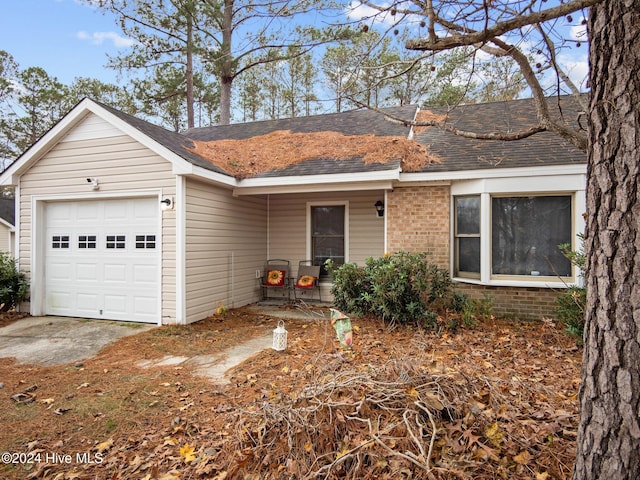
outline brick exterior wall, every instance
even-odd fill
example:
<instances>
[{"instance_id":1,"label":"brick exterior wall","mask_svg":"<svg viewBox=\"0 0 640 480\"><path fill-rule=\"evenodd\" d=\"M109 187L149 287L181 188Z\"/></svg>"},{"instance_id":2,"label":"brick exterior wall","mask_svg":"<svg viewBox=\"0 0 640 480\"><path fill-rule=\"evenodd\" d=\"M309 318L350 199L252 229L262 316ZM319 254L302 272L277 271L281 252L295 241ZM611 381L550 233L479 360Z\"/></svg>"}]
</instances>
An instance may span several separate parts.
<instances>
[{"instance_id":1,"label":"brick exterior wall","mask_svg":"<svg viewBox=\"0 0 640 480\"><path fill-rule=\"evenodd\" d=\"M440 267L449 269L450 247L449 243L450 235L450 186L434 186L430 187L407 187L397 188L387 194L387 204L384 209L387 217L387 249L389 254L399 251L420 252L427 251L431 253L433 262Z\"/></svg>"},{"instance_id":2,"label":"brick exterior wall","mask_svg":"<svg viewBox=\"0 0 640 480\"><path fill-rule=\"evenodd\" d=\"M467 295L471 298L482 299L485 294L489 296L493 303L493 312L496 317L509 318L520 320L540 320L544 318L555 318L555 299L562 292L548 288L534 288L476 285L456 282L456 290Z\"/></svg>"},{"instance_id":3,"label":"brick exterior wall","mask_svg":"<svg viewBox=\"0 0 640 480\"><path fill-rule=\"evenodd\" d=\"M385 213L387 217L387 246L388 254L403 250L413 252L429 251L433 262L437 265L450 270L450 225L451 203L449 186L396 187L392 192L388 192ZM482 298L485 293L492 299L495 316L527 320L539 320L544 317L554 317L555 299L560 292L546 288L504 287L476 285L456 282L456 289L472 298Z\"/></svg>"}]
</instances>

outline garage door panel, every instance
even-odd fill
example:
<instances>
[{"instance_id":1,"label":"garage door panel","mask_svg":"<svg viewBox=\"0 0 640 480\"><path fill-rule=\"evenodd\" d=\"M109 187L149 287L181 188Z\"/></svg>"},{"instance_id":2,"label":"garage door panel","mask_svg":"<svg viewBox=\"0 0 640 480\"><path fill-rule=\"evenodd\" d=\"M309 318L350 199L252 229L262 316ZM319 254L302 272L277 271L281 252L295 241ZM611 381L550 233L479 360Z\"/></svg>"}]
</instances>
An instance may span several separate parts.
<instances>
[{"instance_id":1,"label":"garage door panel","mask_svg":"<svg viewBox=\"0 0 640 480\"><path fill-rule=\"evenodd\" d=\"M120 264L104 264L104 283L109 284L118 283L123 284L127 283L127 266Z\"/></svg>"},{"instance_id":2,"label":"garage door panel","mask_svg":"<svg viewBox=\"0 0 640 480\"><path fill-rule=\"evenodd\" d=\"M113 313L121 315L127 314L128 299L126 295L122 294L108 294L108 293L104 295L104 306L105 314Z\"/></svg>"},{"instance_id":3,"label":"garage door panel","mask_svg":"<svg viewBox=\"0 0 640 480\"><path fill-rule=\"evenodd\" d=\"M133 280L136 284L150 286L157 284L158 274L158 268L154 265L139 265L133 265Z\"/></svg>"},{"instance_id":4,"label":"garage door panel","mask_svg":"<svg viewBox=\"0 0 640 480\"><path fill-rule=\"evenodd\" d=\"M48 266L49 279L54 282L60 282L69 281L73 279L73 269L72 265L68 262L51 262Z\"/></svg>"},{"instance_id":5,"label":"garage door panel","mask_svg":"<svg viewBox=\"0 0 640 480\"><path fill-rule=\"evenodd\" d=\"M104 217L107 222L128 222L131 220L128 214L128 202L123 200L113 200L108 202L104 206Z\"/></svg>"},{"instance_id":6,"label":"garage door panel","mask_svg":"<svg viewBox=\"0 0 640 480\"><path fill-rule=\"evenodd\" d=\"M156 198L77 201L48 203L45 210L46 227L45 252L45 289L47 314L145 322L158 322L160 318L160 244L160 209Z\"/></svg>"},{"instance_id":7,"label":"garage door panel","mask_svg":"<svg viewBox=\"0 0 640 480\"><path fill-rule=\"evenodd\" d=\"M93 283L98 282L99 278L98 275L98 271L96 263L85 263L81 264L76 264L76 279L80 281Z\"/></svg>"},{"instance_id":8,"label":"garage door panel","mask_svg":"<svg viewBox=\"0 0 640 480\"><path fill-rule=\"evenodd\" d=\"M73 207L71 204L61 203L56 204L51 204L47 210L47 216L49 220L55 221L57 225L62 225L71 224L73 221L73 217L72 213Z\"/></svg>"},{"instance_id":9,"label":"garage door panel","mask_svg":"<svg viewBox=\"0 0 640 480\"><path fill-rule=\"evenodd\" d=\"M98 310L99 301L99 295L92 293L78 293L76 296L77 302L76 307L82 311L89 312Z\"/></svg>"},{"instance_id":10,"label":"garage door panel","mask_svg":"<svg viewBox=\"0 0 640 480\"><path fill-rule=\"evenodd\" d=\"M99 211L101 202L84 202L82 203L76 203L76 220L85 224L95 224L95 219L99 217Z\"/></svg>"},{"instance_id":11,"label":"garage door panel","mask_svg":"<svg viewBox=\"0 0 640 480\"><path fill-rule=\"evenodd\" d=\"M157 313L157 303L155 297L150 296L146 297L142 296L137 296L134 300L134 311L138 314L148 314L149 312L153 313Z\"/></svg>"},{"instance_id":12,"label":"garage door panel","mask_svg":"<svg viewBox=\"0 0 640 480\"><path fill-rule=\"evenodd\" d=\"M151 208L147 205L137 204L139 205L134 205L133 217L136 222L140 221L144 222L148 221L152 221L156 217L156 213L153 210L154 207Z\"/></svg>"},{"instance_id":13,"label":"garage door panel","mask_svg":"<svg viewBox=\"0 0 640 480\"><path fill-rule=\"evenodd\" d=\"M48 307L55 309L68 309L72 307L72 296L70 293L57 291L54 290L49 293L48 298Z\"/></svg>"}]
</instances>

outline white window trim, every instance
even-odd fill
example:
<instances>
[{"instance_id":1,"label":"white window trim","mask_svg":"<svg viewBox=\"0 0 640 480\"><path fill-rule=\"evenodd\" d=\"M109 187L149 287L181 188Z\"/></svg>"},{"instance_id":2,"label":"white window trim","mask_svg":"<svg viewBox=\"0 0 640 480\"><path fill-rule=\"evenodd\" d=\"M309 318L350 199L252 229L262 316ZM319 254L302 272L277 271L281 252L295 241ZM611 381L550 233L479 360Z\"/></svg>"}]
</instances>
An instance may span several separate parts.
<instances>
[{"instance_id":1,"label":"white window trim","mask_svg":"<svg viewBox=\"0 0 640 480\"><path fill-rule=\"evenodd\" d=\"M344 229L344 233L345 263L349 263L349 200L339 200L337 201L311 201L306 203L306 259L312 258L311 232L312 228L311 221L311 208L319 206L345 206ZM330 285L331 281L321 281L320 285Z\"/></svg>"},{"instance_id":2,"label":"white window trim","mask_svg":"<svg viewBox=\"0 0 640 480\"><path fill-rule=\"evenodd\" d=\"M454 182L451 187L451 212L455 212L453 199L458 196L480 195L481 210L480 229L480 249L481 253L480 264L480 279L455 276L451 277L457 282L481 285L550 288L564 288L582 284L582 274L576 267L572 268L572 278L551 280L545 276L537 280L528 280L526 276L510 278L492 278L491 271L491 196L496 195L504 196L509 195L517 196L536 195L572 195L573 249L578 248L580 244L579 234L585 230L585 222L582 213L586 211L586 174L566 174L568 175L536 176L521 178L496 178ZM451 214L450 245L455 245L455 214ZM450 248L450 271L455 272L455 248Z\"/></svg>"}]
</instances>

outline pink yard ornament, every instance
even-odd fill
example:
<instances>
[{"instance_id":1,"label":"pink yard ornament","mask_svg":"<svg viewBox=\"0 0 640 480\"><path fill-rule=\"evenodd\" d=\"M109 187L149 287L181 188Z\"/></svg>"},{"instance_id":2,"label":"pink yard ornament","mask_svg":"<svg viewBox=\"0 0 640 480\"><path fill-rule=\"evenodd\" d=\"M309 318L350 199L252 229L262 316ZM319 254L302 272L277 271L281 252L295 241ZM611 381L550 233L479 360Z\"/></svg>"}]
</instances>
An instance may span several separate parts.
<instances>
[{"instance_id":1,"label":"pink yard ornament","mask_svg":"<svg viewBox=\"0 0 640 480\"><path fill-rule=\"evenodd\" d=\"M342 347L351 348L353 343L352 328L350 318L338 310L332 308L330 309L331 315L331 323L335 330L339 341Z\"/></svg>"}]
</instances>

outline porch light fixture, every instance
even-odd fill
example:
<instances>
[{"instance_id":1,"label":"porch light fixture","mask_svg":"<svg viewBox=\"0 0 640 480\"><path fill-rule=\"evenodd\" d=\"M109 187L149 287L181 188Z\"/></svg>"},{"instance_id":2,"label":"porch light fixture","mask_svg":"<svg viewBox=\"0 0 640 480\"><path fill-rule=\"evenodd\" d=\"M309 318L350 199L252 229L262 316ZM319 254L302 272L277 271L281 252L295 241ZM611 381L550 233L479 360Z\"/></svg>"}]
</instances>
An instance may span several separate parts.
<instances>
[{"instance_id":1,"label":"porch light fixture","mask_svg":"<svg viewBox=\"0 0 640 480\"><path fill-rule=\"evenodd\" d=\"M378 200L374 205L377 212L378 217L383 217L385 208L384 209L384 204L382 201Z\"/></svg>"},{"instance_id":2,"label":"porch light fixture","mask_svg":"<svg viewBox=\"0 0 640 480\"><path fill-rule=\"evenodd\" d=\"M160 201L162 210L168 210L173 209L174 203L172 199L168 197Z\"/></svg>"}]
</instances>

